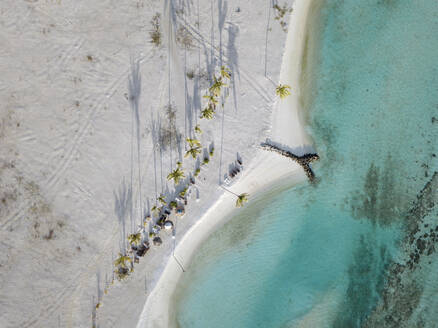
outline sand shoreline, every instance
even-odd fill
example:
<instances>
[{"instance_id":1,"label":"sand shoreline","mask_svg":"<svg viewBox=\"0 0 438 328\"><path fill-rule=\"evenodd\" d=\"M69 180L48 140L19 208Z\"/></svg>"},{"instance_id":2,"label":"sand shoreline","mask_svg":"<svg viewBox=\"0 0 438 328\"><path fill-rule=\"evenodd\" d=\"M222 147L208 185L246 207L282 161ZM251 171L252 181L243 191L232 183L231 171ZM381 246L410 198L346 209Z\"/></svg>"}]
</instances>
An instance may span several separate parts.
<instances>
[{"instance_id":1,"label":"sand shoreline","mask_svg":"<svg viewBox=\"0 0 438 328\"><path fill-rule=\"evenodd\" d=\"M302 73L301 64L306 53L308 24L311 15L318 11L312 10L314 4L321 1L304 1L296 0L293 7L283 58L279 81L292 86L292 95L284 100L277 100L274 106L272 121L272 129L270 135L273 140L284 145L290 150L300 155L312 149L311 139L306 132L300 117L302 103L300 99L301 91L299 87ZM240 179L227 188L236 193L248 192L250 196L261 192L279 183L290 185L304 181L306 178L304 173L298 165L287 158L260 149L248 167L246 167ZM188 230L175 249L175 255L184 266L188 266L197 247L216 229L225 223L232 215L234 209L235 196L225 191L195 225ZM169 306L171 298L182 272L180 266L171 256L154 288L147 299L137 325L138 328L149 327L169 327Z\"/></svg>"}]
</instances>

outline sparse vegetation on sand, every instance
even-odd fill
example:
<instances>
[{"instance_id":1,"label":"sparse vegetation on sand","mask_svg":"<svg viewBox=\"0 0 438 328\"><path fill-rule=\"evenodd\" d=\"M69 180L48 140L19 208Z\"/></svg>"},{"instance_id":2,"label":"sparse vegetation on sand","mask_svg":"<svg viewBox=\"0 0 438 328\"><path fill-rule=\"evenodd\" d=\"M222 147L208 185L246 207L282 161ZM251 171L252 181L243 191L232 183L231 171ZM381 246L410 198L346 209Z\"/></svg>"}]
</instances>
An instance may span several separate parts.
<instances>
[{"instance_id":1,"label":"sparse vegetation on sand","mask_svg":"<svg viewBox=\"0 0 438 328\"><path fill-rule=\"evenodd\" d=\"M275 11L275 15L274 19L278 21L279 21L280 25L284 32L287 32L287 24L285 20L286 13L287 14L292 12L292 8L287 5L286 3L281 6L277 4L279 3L275 3L273 6L273 8Z\"/></svg>"},{"instance_id":2,"label":"sparse vegetation on sand","mask_svg":"<svg viewBox=\"0 0 438 328\"><path fill-rule=\"evenodd\" d=\"M189 50L194 48L195 47L192 35L189 33L185 27L181 27L177 30L176 35L176 40L177 44L181 46L183 48Z\"/></svg>"},{"instance_id":3,"label":"sparse vegetation on sand","mask_svg":"<svg viewBox=\"0 0 438 328\"><path fill-rule=\"evenodd\" d=\"M162 44L161 35L160 21L161 17L160 13L156 13L153 17L151 21L152 29L149 33L150 37L150 42L156 46L157 47L158 47Z\"/></svg>"}]
</instances>

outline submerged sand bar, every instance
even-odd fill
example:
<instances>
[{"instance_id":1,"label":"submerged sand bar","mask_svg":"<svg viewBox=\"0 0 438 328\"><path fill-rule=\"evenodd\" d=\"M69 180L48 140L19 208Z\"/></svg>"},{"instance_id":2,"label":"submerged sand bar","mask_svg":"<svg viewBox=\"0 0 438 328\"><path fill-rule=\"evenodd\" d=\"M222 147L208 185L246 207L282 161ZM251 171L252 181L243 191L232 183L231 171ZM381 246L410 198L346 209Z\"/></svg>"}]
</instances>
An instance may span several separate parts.
<instances>
[{"instance_id":1,"label":"submerged sand bar","mask_svg":"<svg viewBox=\"0 0 438 328\"><path fill-rule=\"evenodd\" d=\"M311 1L297 0L294 4L291 16L285 49L283 57L279 83L291 85L292 89L292 95L283 100L277 100L274 105L271 135L272 140L285 146L299 156L312 150L311 140L305 131L299 114L303 111L301 98L303 91L300 83L302 76L302 62L307 54L305 49L308 45L308 27L311 16L317 12L311 9L320 2L319 0ZM240 179L227 188L236 194L245 193L254 194L281 183L292 185L306 180L306 175L299 165L293 162L288 158L272 152L266 152L260 148L254 160L246 167ZM184 236L175 249L175 256L187 267L190 263L192 257L199 246L213 231L222 225L232 216L236 199L234 195L225 192L217 201ZM169 327L169 306L172 295L183 272L177 262L171 256L160 278L147 300L137 325L138 328L151 327Z\"/></svg>"}]
</instances>

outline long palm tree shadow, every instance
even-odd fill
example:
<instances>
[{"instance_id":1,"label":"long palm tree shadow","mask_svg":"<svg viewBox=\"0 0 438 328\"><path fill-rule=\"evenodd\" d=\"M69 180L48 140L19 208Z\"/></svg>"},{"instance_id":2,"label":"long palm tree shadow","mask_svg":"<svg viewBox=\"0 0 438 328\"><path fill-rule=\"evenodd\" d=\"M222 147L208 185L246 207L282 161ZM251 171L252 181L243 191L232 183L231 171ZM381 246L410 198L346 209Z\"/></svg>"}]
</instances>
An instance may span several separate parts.
<instances>
[{"instance_id":1,"label":"long palm tree shadow","mask_svg":"<svg viewBox=\"0 0 438 328\"><path fill-rule=\"evenodd\" d=\"M164 188L163 166L163 146L161 142L162 127L162 123L160 118L158 115L157 120L153 120L152 124L155 124L153 129L155 129L153 134L155 139L154 138L155 142L154 147L155 145L155 151L157 146L160 156L160 176L161 188L161 192L163 192Z\"/></svg>"},{"instance_id":2,"label":"long palm tree shadow","mask_svg":"<svg viewBox=\"0 0 438 328\"><path fill-rule=\"evenodd\" d=\"M129 102L134 115L138 127L140 123L139 114L139 100L141 92L141 85L140 64L140 60L131 60L131 71L128 80Z\"/></svg>"},{"instance_id":3,"label":"long palm tree shadow","mask_svg":"<svg viewBox=\"0 0 438 328\"><path fill-rule=\"evenodd\" d=\"M239 33L239 27L232 23L228 23L226 29L225 29L228 33L227 54L228 62L228 66L231 71L231 82L233 94L233 99L236 112L238 105L237 102L236 76L236 73L240 81L239 59L238 52L236 46L236 39Z\"/></svg>"},{"instance_id":4,"label":"long palm tree shadow","mask_svg":"<svg viewBox=\"0 0 438 328\"><path fill-rule=\"evenodd\" d=\"M176 137L177 148L178 152L178 159L181 163L183 161L182 144L182 135L178 133L177 133L175 137Z\"/></svg>"},{"instance_id":5,"label":"long palm tree shadow","mask_svg":"<svg viewBox=\"0 0 438 328\"><path fill-rule=\"evenodd\" d=\"M194 116L194 110L195 110L194 106L194 102L192 97L187 92L186 96L187 102L186 112L188 127L188 135L185 136L192 139L194 137L193 134L193 123L196 112Z\"/></svg>"},{"instance_id":6,"label":"long palm tree shadow","mask_svg":"<svg viewBox=\"0 0 438 328\"><path fill-rule=\"evenodd\" d=\"M199 70L195 76L193 86L193 95L191 99L192 102L190 116L189 124L191 125L193 121L194 121L196 125L197 123L198 116L201 110L201 95L199 91L200 89L200 78L201 80L200 71L200 67ZM190 131L192 131L192 127L190 127Z\"/></svg>"},{"instance_id":7,"label":"long palm tree shadow","mask_svg":"<svg viewBox=\"0 0 438 328\"><path fill-rule=\"evenodd\" d=\"M174 31L175 32L176 32L177 20L176 8L175 4L175 0L165 0L163 12L168 12L170 16L170 22Z\"/></svg>"},{"instance_id":8,"label":"long palm tree shadow","mask_svg":"<svg viewBox=\"0 0 438 328\"><path fill-rule=\"evenodd\" d=\"M207 71L208 81L211 82L213 81L213 77L215 68L214 55L208 53L208 51L207 47L205 43L202 43L202 46L204 51L204 55L206 63L206 67Z\"/></svg>"},{"instance_id":9,"label":"long palm tree shadow","mask_svg":"<svg viewBox=\"0 0 438 328\"><path fill-rule=\"evenodd\" d=\"M120 246L120 251L125 254L126 250L126 217L132 206L132 191L131 187L126 184L125 179L124 178L122 182L117 191L113 191L114 197L114 201L115 205L114 210L118 220L121 229Z\"/></svg>"},{"instance_id":10,"label":"long palm tree shadow","mask_svg":"<svg viewBox=\"0 0 438 328\"><path fill-rule=\"evenodd\" d=\"M96 273L96 277L97 291L97 303L100 303L103 295L102 296L101 281L101 274L99 269Z\"/></svg>"},{"instance_id":11,"label":"long palm tree shadow","mask_svg":"<svg viewBox=\"0 0 438 328\"><path fill-rule=\"evenodd\" d=\"M222 0L218 0L217 4L218 6L218 19L219 39L219 66L223 66L222 57L222 52L223 54L222 45L222 35L226 17L227 15L228 8L228 4L226 0L223 2Z\"/></svg>"},{"instance_id":12,"label":"long palm tree shadow","mask_svg":"<svg viewBox=\"0 0 438 328\"><path fill-rule=\"evenodd\" d=\"M97 321L97 313L95 297L93 295L91 305L91 323L93 328L97 328L99 327Z\"/></svg>"},{"instance_id":13,"label":"long palm tree shadow","mask_svg":"<svg viewBox=\"0 0 438 328\"><path fill-rule=\"evenodd\" d=\"M151 118L150 125L151 135L153 147L153 151L154 171L154 180L155 194L155 198L159 197L158 196L158 188L157 167L157 147L159 147L159 137L160 121L159 116L156 120L152 112L151 113Z\"/></svg>"},{"instance_id":14,"label":"long palm tree shadow","mask_svg":"<svg viewBox=\"0 0 438 328\"><path fill-rule=\"evenodd\" d=\"M136 128L137 148L137 157L138 173L139 195L139 202L140 206L139 210L141 215L142 210L141 206L142 198L141 167L140 150L141 146L140 129L140 123L139 102L141 94L141 83L140 64L140 60L131 60L131 70L130 74L128 78L128 82L129 100ZM131 218L131 230L135 228L135 219L133 215ZM131 170L133 167L131 164ZM132 160L132 154L131 157Z\"/></svg>"}]
</instances>

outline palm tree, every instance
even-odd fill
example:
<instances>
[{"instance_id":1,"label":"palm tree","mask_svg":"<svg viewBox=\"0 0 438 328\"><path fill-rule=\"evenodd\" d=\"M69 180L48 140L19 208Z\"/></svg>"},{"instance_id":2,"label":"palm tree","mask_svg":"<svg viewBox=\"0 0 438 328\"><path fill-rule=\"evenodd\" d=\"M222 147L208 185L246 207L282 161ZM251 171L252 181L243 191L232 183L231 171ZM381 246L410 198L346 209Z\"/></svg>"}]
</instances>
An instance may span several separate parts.
<instances>
[{"instance_id":1,"label":"palm tree","mask_svg":"<svg viewBox=\"0 0 438 328\"><path fill-rule=\"evenodd\" d=\"M190 155L194 158L192 159L196 159L197 155L201 153L201 147L193 147L188 150L187 151L185 155L185 157L188 157Z\"/></svg>"},{"instance_id":2,"label":"palm tree","mask_svg":"<svg viewBox=\"0 0 438 328\"><path fill-rule=\"evenodd\" d=\"M189 143L190 147L199 146L200 148L201 144L199 141L200 140L195 139L186 138L186 141Z\"/></svg>"},{"instance_id":3,"label":"palm tree","mask_svg":"<svg viewBox=\"0 0 438 328\"><path fill-rule=\"evenodd\" d=\"M195 159L197 156L197 154L201 153L201 143L196 139L185 138L188 143L190 147L190 149L186 152L185 157L189 156L190 155Z\"/></svg>"},{"instance_id":4,"label":"palm tree","mask_svg":"<svg viewBox=\"0 0 438 328\"><path fill-rule=\"evenodd\" d=\"M157 200L164 205L166 204L166 201L164 195L160 194L160 195Z\"/></svg>"},{"instance_id":5,"label":"palm tree","mask_svg":"<svg viewBox=\"0 0 438 328\"><path fill-rule=\"evenodd\" d=\"M236 203L236 207L241 207L245 204L244 203L248 201L249 194L247 193L237 194L226 188L221 185L220 186L221 188L230 193L236 196L237 198Z\"/></svg>"},{"instance_id":6,"label":"palm tree","mask_svg":"<svg viewBox=\"0 0 438 328\"><path fill-rule=\"evenodd\" d=\"M276 94L282 99L283 99L291 94L290 89L292 88L288 85L284 85L280 84L280 85L276 87Z\"/></svg>"},{"instance_id":7,"label":"palm tree","mask_svg":"<svg viewBox=\"0 0 438 328\"><path fill-rule=\"evenodd\" d=\"M119 257L114 261L114 265L118 267L126 268L126 262L130 262L131 263L132 261L130 257L121 253L119 253Z\"/></svg>"},{"instance_id":8,"label":"palm tree","mask_svg":"<svg viewBox=\"0 0 438 328\"><path fill-rule=\"evenodd\" d=\"M214 94L209 94L211 95L205 95L202 97L208 99L208 103L213 105L213 107L218 104L218 100L216 99Z\"/></svg>"},{"instance_id":9,"label":"palm tree","mask_svg":"<svg viewBox=\"0 0 438 328\"><path fill-rule=\"evenodd\" d=\"M175 185L177 185L181 179L185 178L184 172L178 167L167 176L167 179L170 180L174 180Z\"/></svg>"},{"instance_id":10,"label":"palm tree","mask_svg":"<svg viewBox=\"0 0 438 328\"><path fill-rule=\"evenodd\" d=\"M243 193L237 196L238 198L236 202L236 207L242 207L244 203L248 201L248 196L250 196L246 193Z\"/></svg>"},{"instance_id":11,"label":"palm tree","mask_svg":"<svg viewBox=\"0 0 438 328\"><path fill-rule=\"evenodd\" d=\"M228 78L229 80L231 76L231 72L229 70L226 66L221 66L221 70L220 73L223 78Z\"/></svg>"},{"instance_id":12,"label":"palm tree","mask_svg":"<svg viewBox=\"0 0 438 328\"><path fill-rule=\"evenodd\" d=\"M141 240L141 234L139 233L134 233L136 234L131 234L128 236L128 240L130 244L132 244L136 245L140 244Z\"/></svg>"},{"instance_id":13,"label":"palm tree","mask_svg":"<svg viewBox=\"0 0 438 328\"><path fill-rule=\"evenodd\" d=\"M201 111L201 118L212 119L214 116L215 111L213 107L209 105L205 109Z\"/></svg>"},{"instance_id":14,"label":"palm tree","mask_svg":"<svg viewBox=\"0 0 438 328\"><path fill-rule=\"evenodd\" d=\"M158 215L160 211L160 210L155 204L151 209L151 211L156 215L154 216L158 216Z\"/></svg>"},{"instance_id":15,"label":"palm tree","mask_svg":"<svg viewBox=\"0 0 438 328\"><path fill-rule=\"evenodd\" d=\"M217 78L215 77L214 77L214 82L209 89L209 90L213 95L217 97L220 96L221 90L222 87L227 85L222 81L222 77Z\"/></svg>"},{"instance_id":16,"label":"palm tree","mask_svg":"<svg viewBox=\"0 0 438 328\"><path fill-rule=\"evenodd\" d=\"M199 125L200 124L197 124L194 129L195 133L202 134L202 131Z\"/></svg>"}]
</instances>

